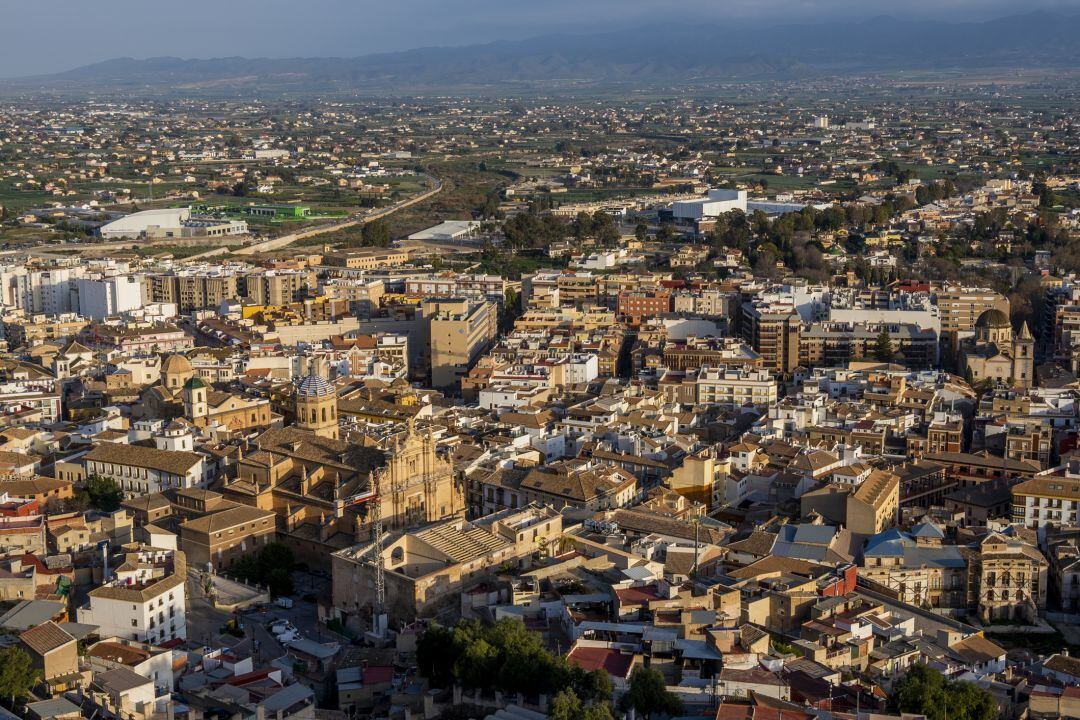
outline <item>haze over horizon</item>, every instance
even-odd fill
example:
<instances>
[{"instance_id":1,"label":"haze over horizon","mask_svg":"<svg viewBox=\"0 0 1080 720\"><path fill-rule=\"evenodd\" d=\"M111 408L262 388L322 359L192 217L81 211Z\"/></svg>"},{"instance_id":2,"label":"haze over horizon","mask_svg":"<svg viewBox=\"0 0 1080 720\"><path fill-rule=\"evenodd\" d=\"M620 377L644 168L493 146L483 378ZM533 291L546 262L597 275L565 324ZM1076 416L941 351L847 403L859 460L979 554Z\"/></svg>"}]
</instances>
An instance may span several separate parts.
<instances>
[{"instance_id":1,"label":"haze over horizon","mask_svg":"<svg viewBox=\"0 0 1080 720\"><path fill-rule=\"evenodd\" d=\"M1018 7L1015 0L913 0L902 7L879 0L688 0L676 11L663 0L548 0L541 4L512 0L406 0L391 6L360 0L232 0L226 3L195 0L173 5L126 0L99 0L92 4L66 0L42 0L32 3L5 3L4 13L7 30L0 34L0 77L11 78L58 72L114 58L174 56L186 58L242 57L351 57L434 46L456 46L526 38L549 33L593 32L640 26L661 21L676 23L734 23L764 25L873 17L886 14L904 18L961 21L986 20L1014 13L1038 10L1080 12L1080 0L1035 0Z\"/></svg>"}]
</instances>

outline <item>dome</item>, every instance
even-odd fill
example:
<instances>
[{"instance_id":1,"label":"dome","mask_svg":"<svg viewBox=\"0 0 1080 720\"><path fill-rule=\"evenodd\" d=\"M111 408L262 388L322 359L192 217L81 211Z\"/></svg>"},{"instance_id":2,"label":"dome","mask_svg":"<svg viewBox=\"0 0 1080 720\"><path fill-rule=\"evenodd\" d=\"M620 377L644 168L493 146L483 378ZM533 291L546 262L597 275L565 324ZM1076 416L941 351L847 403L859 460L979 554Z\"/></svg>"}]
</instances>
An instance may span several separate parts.
<instances>
[{"instance_id":1,"label":"dome","mask_svg":"<svg viewBox=\"0 0 1080 720\"><path fill-rule=\"evenodd\" d=\"M976 321L975 327L980 328L1011 328L1011 324L1009 319L1002 310L994 309L990 309L983 312Z\"/></svg>"},{"instance_id":2,"label":"dome","mask_svg":"<svg viewBox=\"0 0 1080 720\"><path fill-rule=\"evenodd\" d=\"M192 377L185 382L184 387L186 389L198 389L207 387L205 382L201 378L197 377Z\"/></svg>"},{"instance_id":3,"label":"dome","mask_svg":"<svg viewBox=\"0 0 1080 720\"><path fill-rule=\"evenodd\" d=\"M184 355L174 354L167 357L162 366L161 371L164 374L173 374L177 375L191 373L193 372L193 367L190 362Z\"/></svg>"},{"instance_id":4,"label":"dome","mask_svg":"<svg viewBox=\"0 0 1080 720\"><path fill-rule=\"evenodd\" d=\"M318 375L312 374L297 381L296 386L296 396L306 398L331 396L335 394L334 389L327 380Z\"/></svg>"}]
</instances>

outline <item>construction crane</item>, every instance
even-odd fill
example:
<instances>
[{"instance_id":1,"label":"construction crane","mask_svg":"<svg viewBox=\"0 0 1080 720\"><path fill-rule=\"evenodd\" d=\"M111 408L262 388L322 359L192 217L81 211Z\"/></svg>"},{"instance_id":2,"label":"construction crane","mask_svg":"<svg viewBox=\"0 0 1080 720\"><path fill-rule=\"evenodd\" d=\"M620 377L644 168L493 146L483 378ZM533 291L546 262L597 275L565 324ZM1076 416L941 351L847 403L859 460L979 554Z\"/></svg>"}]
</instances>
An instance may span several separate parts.
<instances>
[{"instance_id":1,"label":"construction crane","mask_svg":"<svg viewBox=\"0 0 1080 720\"><path fill-rule=\"evenodd\" d=\"M368 489L346 499L345 507L353 507L363 505L369 507L369 519L372 535L371 549L375 568L375 596L372 602L372 634L380 638L384 637L386 630L385 605L385 564L383 556L384 525L381 510L381 499L379 483L381 471L371 471L369 475Z\"/></svg>"},{"instance_id":2,"label":"construction crane","mask_svg":"<svg viewBox=\"0 0 1080 720\"><path fill-rule=\"evenodd\" d=\"M373 550L375 557L375 596L373 604L372 630L380 638L385 632L385 566L383 554L383 535L384 531L379 494L379 481L378 474L372 473L372 489L375 494L375 501L372 506Z\"/></svg>"},{"instance_id":3,"label":"construction crane","mask_svg":"<svg viewBox=\"0 0 1080 720\"><path fill-rule=\"evenodd\" d=\"M385 530L381 509L382 476L386 473L384 467L369 473L368 489L346 499L345 504L347 508L370 503L369 520L372 531L371 551L374 555L373 561L375 568L375 596L372 603L372 634L379 639L384 638L387 631L385 584L384 536ZM431 474L413 475L407 482L409 486L420 484L425 485L431 481ZM407 486L405 481L398 479L388 490L394 496L403 492ZM408 512L405 512L406 522L408 522Z\"/></svg>"}]
</instances>

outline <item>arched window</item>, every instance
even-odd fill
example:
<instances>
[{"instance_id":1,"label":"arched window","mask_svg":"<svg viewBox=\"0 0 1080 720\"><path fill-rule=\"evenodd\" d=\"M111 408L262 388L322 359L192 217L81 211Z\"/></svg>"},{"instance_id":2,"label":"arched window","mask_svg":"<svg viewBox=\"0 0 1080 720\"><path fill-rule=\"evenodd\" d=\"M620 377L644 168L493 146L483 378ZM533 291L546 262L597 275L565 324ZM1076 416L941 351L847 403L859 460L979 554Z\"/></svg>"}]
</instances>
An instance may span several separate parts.
<instances>
[{"instance_id":1,"label":"arched window","mask_svg":"<svg viewBox=\"0 0 1080 720\"><path fill-rule=\"evenodd\" d=\"M403 550L400 546L394 548L391 554L391 563L395 565L403 562L404 556Z\"/></svg>"},{"instance_id":2,"label":"arched window","mask_svg":"<svg viewBox=\"0 0 1080 720\"><path fill-rule=\"evenodd\" d=\"M328 420L327 413L327 408L323 406L322 411L322 421L325 422Z\"/></svg>"}]
</instances>

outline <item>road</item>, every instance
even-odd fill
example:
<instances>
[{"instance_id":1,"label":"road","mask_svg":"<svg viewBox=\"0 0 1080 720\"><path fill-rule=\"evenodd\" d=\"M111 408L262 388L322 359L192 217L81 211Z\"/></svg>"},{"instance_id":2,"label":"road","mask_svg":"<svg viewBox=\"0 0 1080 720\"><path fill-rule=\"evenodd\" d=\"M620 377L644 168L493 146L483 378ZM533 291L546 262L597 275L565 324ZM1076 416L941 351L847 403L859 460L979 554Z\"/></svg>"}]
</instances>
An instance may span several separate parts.
<instances>
[{"instance_id":1,"label":"road","mask_svg":"<svg viewBox=\"0 0 1080 720\"><path fill-rule=\"evenodd\" d=\"M429 199L443 190L443 181L430 175L421 175L432 183L431 189L412 197L375 212L353 213L346 218L267 240L233 251L234 255L247 255L281 249L297 241L367 223L390 216L394 213ZM127 240L96 243L55 243L28 248L27 251L46 254L53 252L61 254L75 249L92 251L127 250L139 246L144 247L156 244L168 245L177 243L175 239L163 239L158 241L134 240ZM212 257L230 252L226 248L214 247L204 252L189 256L189 260ZM229 237L223 238L207 238L207 246L216 242L229 242Z\"/></svg>"},{"instance_id":2,"label":"road","mask_svg":"<svg viewBox=\"0 0 1080 720\"><path fill-rule=\"evenodd\" d=\"M233 255L248 255L282 249L297 241L371 222L387 217L396 212L429 199L443 190L443 181L429 175L424 175L433 183L433 187L421 194L374 212L363 214L354 214L348 218L271 239L234 251Z\"/></svg>"}]
</instances>

